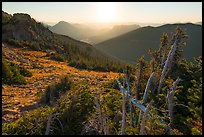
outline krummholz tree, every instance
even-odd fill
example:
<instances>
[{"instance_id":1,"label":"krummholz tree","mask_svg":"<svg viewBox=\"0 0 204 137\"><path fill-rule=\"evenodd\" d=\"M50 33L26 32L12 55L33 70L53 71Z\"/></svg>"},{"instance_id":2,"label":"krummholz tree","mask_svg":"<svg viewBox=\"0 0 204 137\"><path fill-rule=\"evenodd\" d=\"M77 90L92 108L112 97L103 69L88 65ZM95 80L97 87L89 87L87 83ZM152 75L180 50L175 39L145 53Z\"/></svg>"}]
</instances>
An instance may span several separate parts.
<instances>
[{"instance_id":1,"label":"krummholz tree","mask_svg":"<svg viewBox=\"0 0 204 137\"><path fill-rule=\"evenodd\" d=\"M174 58L175 53L179 52L178 54L180 53L179 50L179 45L185 44L184 43L183 39L187 37L186 36L181 29L177 27L176 32L176 33L173 37L174 42L172 46L171 45L171 50L170 50L167 58L164 65L160 79L158 89L157 95L159 94L162 86L163 81L167 73L168 68L170 70L172 65L171 65Z\"/></svg>"},{"instance_id":2,"label":"krummholz tree","mask_svg":"<svg viewBox=\"0 0 204 137\"><path fill-rule=\"evenodd\" d=\"M160 40L160 47L158 51L160 53L161 61L161 66L165 65L164 64L164 59L165 61L167 47L169 42L167 33L164 33Z\"/></svg>"},{"instance_id":3,"label":"krummholz tree","mask_svg":"<svg viewBox=\"0 0 204 137\"><path fill-rule=\"evenodd\" d=\"M173 64L177 63L178 59L176 59L176 57L181 55L181 45L185 44L183 39L187 37L186 36L181 29L177 27L176 32L176 33L173 37L174 42L171 47L167 48L168 42L168 38L167 34L163 35L163 39L161 39L161 46L159 50L159 51L152 53L152 59L153 57L152 64L156 63L156 65L163 66L161 77L157 79L155 79L156 83L154 83L154 85L158 83L159 83L157 90L157 95L159 94L162 86L162 83L167 74L171 69ZM140 134L146 134L145 129L147 117L148 113L150 113L149 106L152 104L153 100L152 98L150 102L145 108L145 106L148 95L150 84L154 76L154 71L152 71L152 73L146 85L145 91L141 103L139 102L137 98L138 97L136 94L136 99L133 98L130 92L130 89L128 79L126 74L124 72L126 85L128 89L128 91L121 85L120 81L116 78L120 91L123 92L123 110L122 131L122 135L124 135L125 131L125 107L126 97L130 97L128 99L140 109L140 112L138 120L138 127L140 125ZM174 82L170 92L167 93L167 100L168 114L170 118L170 123L168 127L165 129L171 129L172 120L173 116L173 106L174 106L173 102L173 98L176 87L180 80L178 77L177 80ZM137 93L138 91L138 85L141 74L142 66L140 63L139 67L137 80L138 80L135 85L136 87ZM145 114L143 115L141 124L140 124L140 119L142 114L142 110ZM168 55L167 57L165 62L164 60L166 56L166 51L168 50ZM167 123L162 120L163 121L157 121L162 124ZM156 86L153 86L153 92L155 88L156 90ZM154 66L153 69L154 70Z\"/></svg>"}]
</instances>

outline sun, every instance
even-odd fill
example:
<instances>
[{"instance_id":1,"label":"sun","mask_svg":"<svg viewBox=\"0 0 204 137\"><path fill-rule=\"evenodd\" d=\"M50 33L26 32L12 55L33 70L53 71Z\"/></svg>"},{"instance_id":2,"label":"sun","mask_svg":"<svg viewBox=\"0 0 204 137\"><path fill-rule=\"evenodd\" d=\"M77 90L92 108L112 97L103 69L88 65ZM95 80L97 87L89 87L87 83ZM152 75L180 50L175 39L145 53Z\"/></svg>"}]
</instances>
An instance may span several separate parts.
<instances>
[{"instance_id":1,"label":"sun","mask_svg":"<svg viewBox=\"0 0 204 137\"><path fill-rule=\"evenodd\" d=\"M116 6L116 4L112 2L99 2L97 8L97 16L96 14L97 18L97 21L102 22L112 22L116 21L117 17Z\"/></svg>"}]
</instances>

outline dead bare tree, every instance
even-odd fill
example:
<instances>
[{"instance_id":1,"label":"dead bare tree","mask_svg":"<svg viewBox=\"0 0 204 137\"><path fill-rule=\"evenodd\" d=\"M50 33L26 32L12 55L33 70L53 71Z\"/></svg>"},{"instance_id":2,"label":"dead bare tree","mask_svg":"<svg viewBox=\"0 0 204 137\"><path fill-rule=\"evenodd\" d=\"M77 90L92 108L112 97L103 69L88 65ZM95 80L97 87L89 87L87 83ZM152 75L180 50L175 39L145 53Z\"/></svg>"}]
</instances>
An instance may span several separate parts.
<instances>
[{"instance_id":1,"label":"dead bare tree","mask_svg":"<svg viewBox=\"0 0 204 137\"><path fill-rule=\"evenodd\" d=\"M137 81L135 83L135 87L136 91L135 94L135 98L138 99L139 93L139 85L142 72L142 69L144 65L144 63L142 59L140 59L139 62L139 66L137 76ZM137 122L139 121L136 121L136 126L138 123Z\"/></svg>"},{"instance_id":2,"label":"dead bare tree","mask_svg":"<svg viewBox=\"0 0 204 137\"><path fill-rule=\"evenodd\" d=\"M142 103L140 104L144 105L145 104L147 99L148 93L150 86L150 84L154 76L154 71L149 78L146 85L145 91L143 96ZM138 125L140 123L141 115L142 115L142 111L140 110L138 121Z\"/></svg>"},{"instance_id":3,"label":"dead bare tree","mask_svg":"<svg viewBox=\"0 0 204 137\"><path fill-rule=\"evenodd\" d=\"M168 109L170 120L170 126L172 124L173 114L173 105L174 107L173 99L175 90L177 85L177 84L182 80L178 77L175 82L174 82L170 92L168 91L167 97Z\"/></svg>"},{"instance_id":4,"label":"dead bare tree","mask_svg":"<svg viewBox=\"0 0 204 137\"><path fill-rule=\"evenodd\" d=\"M135 99L133 98L132 97L125 89L121 84L119 80L116 78L116 80L120 89L121 92L123 92L123 105L122 110L123 108L122 121L122 127L121 132L122 130L121 134L124 135L125 133L125 104L127 96L128 96L132 103L136 105L138 106L136 107L138 107L143 111L145 112L146 109L145 106L144 106Z\"/></svg>"},{"instance_id":5,"label":"dead bare tree","mask_svg":"<svg viewBox=\"0 0 204 137\"><path fill-rule=\"evenodd\" d=\"M53 132L54 127L53 124L56 119L59 123L61 127L62 131L62 133L64 133L63 126L59 119L56 117L61 114L59 113L54 113L56 114L52 113L49 117L47 123L45 134L45 135L49 135L52 130Z\"/></svg>"},{"instance_id":6,"label":"dead bare tree","mask_svg":"<svg viewBox=\"0 0 204 137\"><path fill-rule=\"evenodd\" d=\"M128 91L128 92L131 96L130 86L127 75L124 70L123 68L124 77L125 75L125 80ZM130 104L129 102L130 106L130 126L133 126L132 111L132 102L130 101L129 100Z\"/></svg>"},{"instance_id":7,"label":"dead bare tree","mask_svg":"<svg viewBox=\"0 0 204 137\"><path fill-rule=\"evenodd\" d=\"M104 135L108 135L109 134L108 131L108 117L105 115L103 118L103 131Z\"/></svg>"},{"instance_id":8,"label":"dead bare tree","mask_svg":"<svg viewBox=\"0 0 204 137\"><path fill-rule=\"evenodd\" d=\"M121 84L119 80L118 79L117 77L116 80L120 89L121 93L122 92L129 97L129 98L132 102L134 104L144 112L145 112L146 108L145 106L140 103L137 99L135 99L129 94L128 93L125 89Z\"/></svg>"},{"instance_id":9,"label":"dead bare tree","mask_svg":"<svg viewBox=\"0 0 204 137\"><path fill-rule=\"evenodd\" d=\"M125 104L126 104L126 100L127 96L126 97L125 93L123 93L123 99L122 112L122 122L121 135L124 135L125 133L125 122L126 114L125 116L126 111Z\"/></svg>"},{"instance_id":10,"label":"dead bare tree","mask_svg":"<svg viewBox=\"0 0 204 137\"><path fill-rule=\"evenodd\" d=\"M166 74L169 64L171 61L175 53L178 43L178 37L177 35L174 43L172 46L170 51L169 52L167 59L166 59L164 67L163 66L162 74L160 78L158 89L157 96L160 92L163 80L165 78Z\"/></svg>"},{"instance_id":11,"label":"dead bare tree","mask_svg":"<svg viewBox=\"0 0 204 137\"><path fill-rule=\"evenodd\" d=\"M98 130L95 125L96 124L93 119L92 120L88 120L84 125L81 131L81 134L79 135L99 135Z\"/></svg>"},{"instance_id":12,"label":"dead bare tree","mask_svg":"<svg viewBox=\"0 0 204 137\"><path fill-rule=\"evenodd\" d=\"M52 115L50 115L48 119L46 128L45 135L49 135L50 129L51 129Z\"/></svg>"},{"instance_id":13,"label":"dead bare tree","mask_svg":"<svg viewBox=\"0 0 204 137\"><path fill-rule=\"evenodd\" d=\"M123 98L123 100L125 96L128 96L132 103L136 105L141 111L146 112L146 116L149 112L150 111L145 111L148 109L136 99L133 98L125 89L121 84L119 80L118 79L117 77L116 80L118 84L120 91L123 92L123 96L124 94ZM125 113L123 113L123 117L124 119L123 118L122 123L124 122L124 125L122 125L122 130L123 132L122 133L126 132L125 131L125 121L123 121L125 119ZM150 77L150 79L148 83L151 83L151 80L154 75L154 72ZM149 104L152 104L153 102L153 100L151 100ZM159 122L161 123L164 121ZM143 133L143 131L140 132ZM123 106L124 108L124 103ZM145 117L144 119L146 120ZM146 94L145 96L147 96ZM148 91L148 88L147 89ZM144 127L144 124L143 125Z\"/></svg>"},{"instance_id":14,"label":"dead bare tree","mask_svg":"<svg viewBox=\"0 0 204 137\"><path fill-rule=\"evenodd\" d=\"M180 48L179 50L179 45L183 45L187 44L185 42L185 38L187 38L187 35L180 29L182 28L177 27L176 32L175 36L174 34L173 37L174 42L173 45L171 47L170 52L169 50L168 56L166 60L163 68L161 77L160 78L158 89L157 95L159 94L161 89L163 80L165 77L167 73L168 68L170 70L171 70L173 62L178 61L178 59L173 57L175 57L176 54L178 58L179 56L179 55L181 52Z\"/></svg>"},{"instance_id":15,"label":"dead bare tree","mask_svg":"<svg viewBox=\"0 0 204 137\"><path fill-rule=\"evenodd\" d=\"M149 104L147 106L146 111L145 111L142 119L140 131L140 135L145 135L146 134L145 131L146 122L147 120L150 108L150 107L153 103L153 100L151 100Z\"/></svg>"},{"instance_id":16,"label":"dead bare tree","mask_svg":"<svg viewBox=\"0 0 204 137\"><path fill-rule=\"evenodd\" d=\"M155 52L151 55L153 55L153 60L152 64L154 65L155 60L157 65L159 65L163 66L161 77L156 80L154 84L158 83L159 81L159 85L157 89L157 95L159 94L162 86L163 81L167 74L169 70L171 70L172 65L172 61L174 63L177 61L176 56L179 56L181 52L180 48L179 50L179 45L184 44L183 39L187 36L180 30L182 29L178 28L176 33L173 37L173 42L174 42L168 54L167 59L166 56L166 51L169 50L165 47L168 43L168 37L166 33L163 38L163 42L161 47L158 52ZM116 78L119 87L121 92L123 92L123 108L122 129L122 135L124 135L125 129L125 107L126 97L130 97L128 98L132 103L130 103L130 107L132 108L131 104L135 104L140 110L138 121L137 125L138 123L139 125L142 113L143 111L144 113L141 124L140 133L141 134L146 134L144 130L145 129L147 116L149 112L149 108L150 106L153 102L153 100L151 101L147 107L145 107L145 104L148 96L148 92L150 87L150 84L154 76L154 70L147 82L145 91L143 97L142 102L141 104L138 100L138 90L139 80L141 76L142 65L142 61L140 59L140 64L137 77L137 82L135 83L136 91L136 99L133 98L131 94L128 80L127 76L123 70L125 76L125 80L128 91L121 85L120 81ZM177 84L178 84L180 80L178 77L177 79L174 83L171 89L172 91L167 93L167 101L168 109L170 120L170 124L172 123L173 113L173 105L174 107L173 100L174 92ZM130 113L130 121L132 124L132 117ZM153 91L156 90L156 86L154 86ZM160 123L164 123L164 121L159 121ZM153 65L152 71L153 70L155 69ZM159 53L159 57L158 59L158 55ZM165 61L165 57L167 61ZM131 110L130 108L130 111L132 114Z\"/></svg>"}]
</instances>

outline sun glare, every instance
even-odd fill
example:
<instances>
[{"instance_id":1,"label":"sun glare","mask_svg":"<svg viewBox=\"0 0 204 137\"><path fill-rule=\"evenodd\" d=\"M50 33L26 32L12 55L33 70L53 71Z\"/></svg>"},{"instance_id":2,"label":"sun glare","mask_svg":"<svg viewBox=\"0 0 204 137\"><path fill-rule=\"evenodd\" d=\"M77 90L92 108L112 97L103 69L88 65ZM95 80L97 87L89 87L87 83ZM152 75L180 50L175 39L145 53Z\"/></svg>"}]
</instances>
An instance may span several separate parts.
<instances>
[{"instance_id":1,"label":"sun glare","mask_svg":"<svg viewBox=\"0 0 204 137\"><path fill-rule=\"evenodd\" d=\"M103 3L98 3L97 9L98 11L96 17L97 15L97 21L100 22L112 22L116 21L117 17L116 9L116 5L114 3L110 2L101 2Z\"/></svg>"}]
</instances>

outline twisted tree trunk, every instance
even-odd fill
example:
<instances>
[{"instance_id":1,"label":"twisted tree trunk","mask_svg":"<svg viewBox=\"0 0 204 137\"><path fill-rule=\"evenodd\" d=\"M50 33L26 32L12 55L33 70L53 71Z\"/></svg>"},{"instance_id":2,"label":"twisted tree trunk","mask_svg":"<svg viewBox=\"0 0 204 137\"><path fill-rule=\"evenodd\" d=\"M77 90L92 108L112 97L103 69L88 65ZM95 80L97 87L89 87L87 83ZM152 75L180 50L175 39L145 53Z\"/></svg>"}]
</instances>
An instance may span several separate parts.
<instances>
[{"instance_id":1,"label":"twisted tree trunk","mask_svg":"<svg viewBox=\"0 0 204 137\"><path fill-rule=\"evenodd\" d=\"M105 115L103 119L103 131L104 135L108 135L109 134L108 131L108 119L106 115Z\"/></svg>"},{"instance_id":2,"label":"twisted tree trunk","mask_svg":"<svg viewBox=\"0 0 204 137\"><path fill-rule=\"evenodd\" d=\"M128 90L128 94L132 95L131 94L130 87L130 84L129 84L127 75L124 71L123 69L123 72L125 77L126 85ZM132 104L131 100L129 101L130 107L130 126L133 126L132 113Z\"/></svg>"},{"instance_id":3,"label":"twisted tree trunk","mask_svg":"<svg viewBox=\"0 0 204 137\"><path fill-rule=\"evenodd\" d=\"M178 77L175 82L174 82L170 92L168 92L167 97L168 109L170 120L170 126L172 124L173 114L173 105L174 107L173 99L175 90L177 85L177 84L182 80Z\"/></svg>"},{"instance_id":4,"label":"twisted tree trunk","mask_svg":"<svg viewBox=\"0 0 204 137\"><path fill-rule=\"evenodd\" d=\"M154 71L149 78L147 83L145 91L143 96L142 103L140 104L144 105L146 102L146 98L147 100L148 93L150 86L150 84L154 76ZM141 109L140 111L138 121L138 125L139 125L142 113Z\"/></svg>"},{"instance_id":5,"label":"twisted tree trunk","mask_svg":"<svg viewBox=\"0 0 204 137\"><path fill-rule=\"evenodd\" d=\"M49 135L49 134L51 127L52 118L52 114L51 114L48 119L46 128L45 135Z\"/></svg>"},{"instance_id":6,"label":"twisted tree trunk","mask_svg":"<svg viewBox=\"0 0 204 137\"><path fill-rule=\"evenodd\" d=\"M126 96L123 92L123 100L122 113L122 122L121 135L125 135L125 123L126 121L125 122L126 117L125 112L126 114L126 107L125 109L126 100Z\"/></svg>"},{"instance_id":7,"label":"twisted tree trunk","mask_svg":"<svg viewBox=\"0 0 204 137\"><path fill-rule=\"evenodd\" d=\"M171 50L170 50L166 61L165 62L164 68L163 68L161 77L160 78L158 89L157 96L160 92L161 88L164 77L165 79L166 74L169 64L172 60L176 50L177 46L178 42L177 44L178 38L178 36L177 36L173 45L172 44Z\"/></svg>"},{"instance_id":8,"label":"twisted tree trunk","mask_svg":"<svg viewBox=\"0 0 204 137\"><path fill-rule=\"evenodd\" d=\"M129 94L127 92L121 84L119 80L118 79L117 77L116 80L120 89L120 91L124 93L125 95L129 97L129 98L132 102L134 104L144 112L146 111L146 107L140 103L137 99L135 99Z\"/></svg>"},{"instance_id":9,"label":"twisted tree trunk","mask_svg":"<svg viewBox=\"0 0 204 137\"><path fill-rule=\"evenodd\" d=\"M121 92L123 92L123 104L122 111L123 109L122 120L122 129L120 130L122 130L121 134L124 135L125 133L125 108L126 96L128 96L130 100L131 100L133 104L137 105L137 107L141 109L141 110L145 112L146 110L145 106L144 106L140 103L139 102L139 101L133 98L132 97L124 88L121 84L119 80L116 78L116 80L120 89Z\"/></svg>"}]
</instances>

